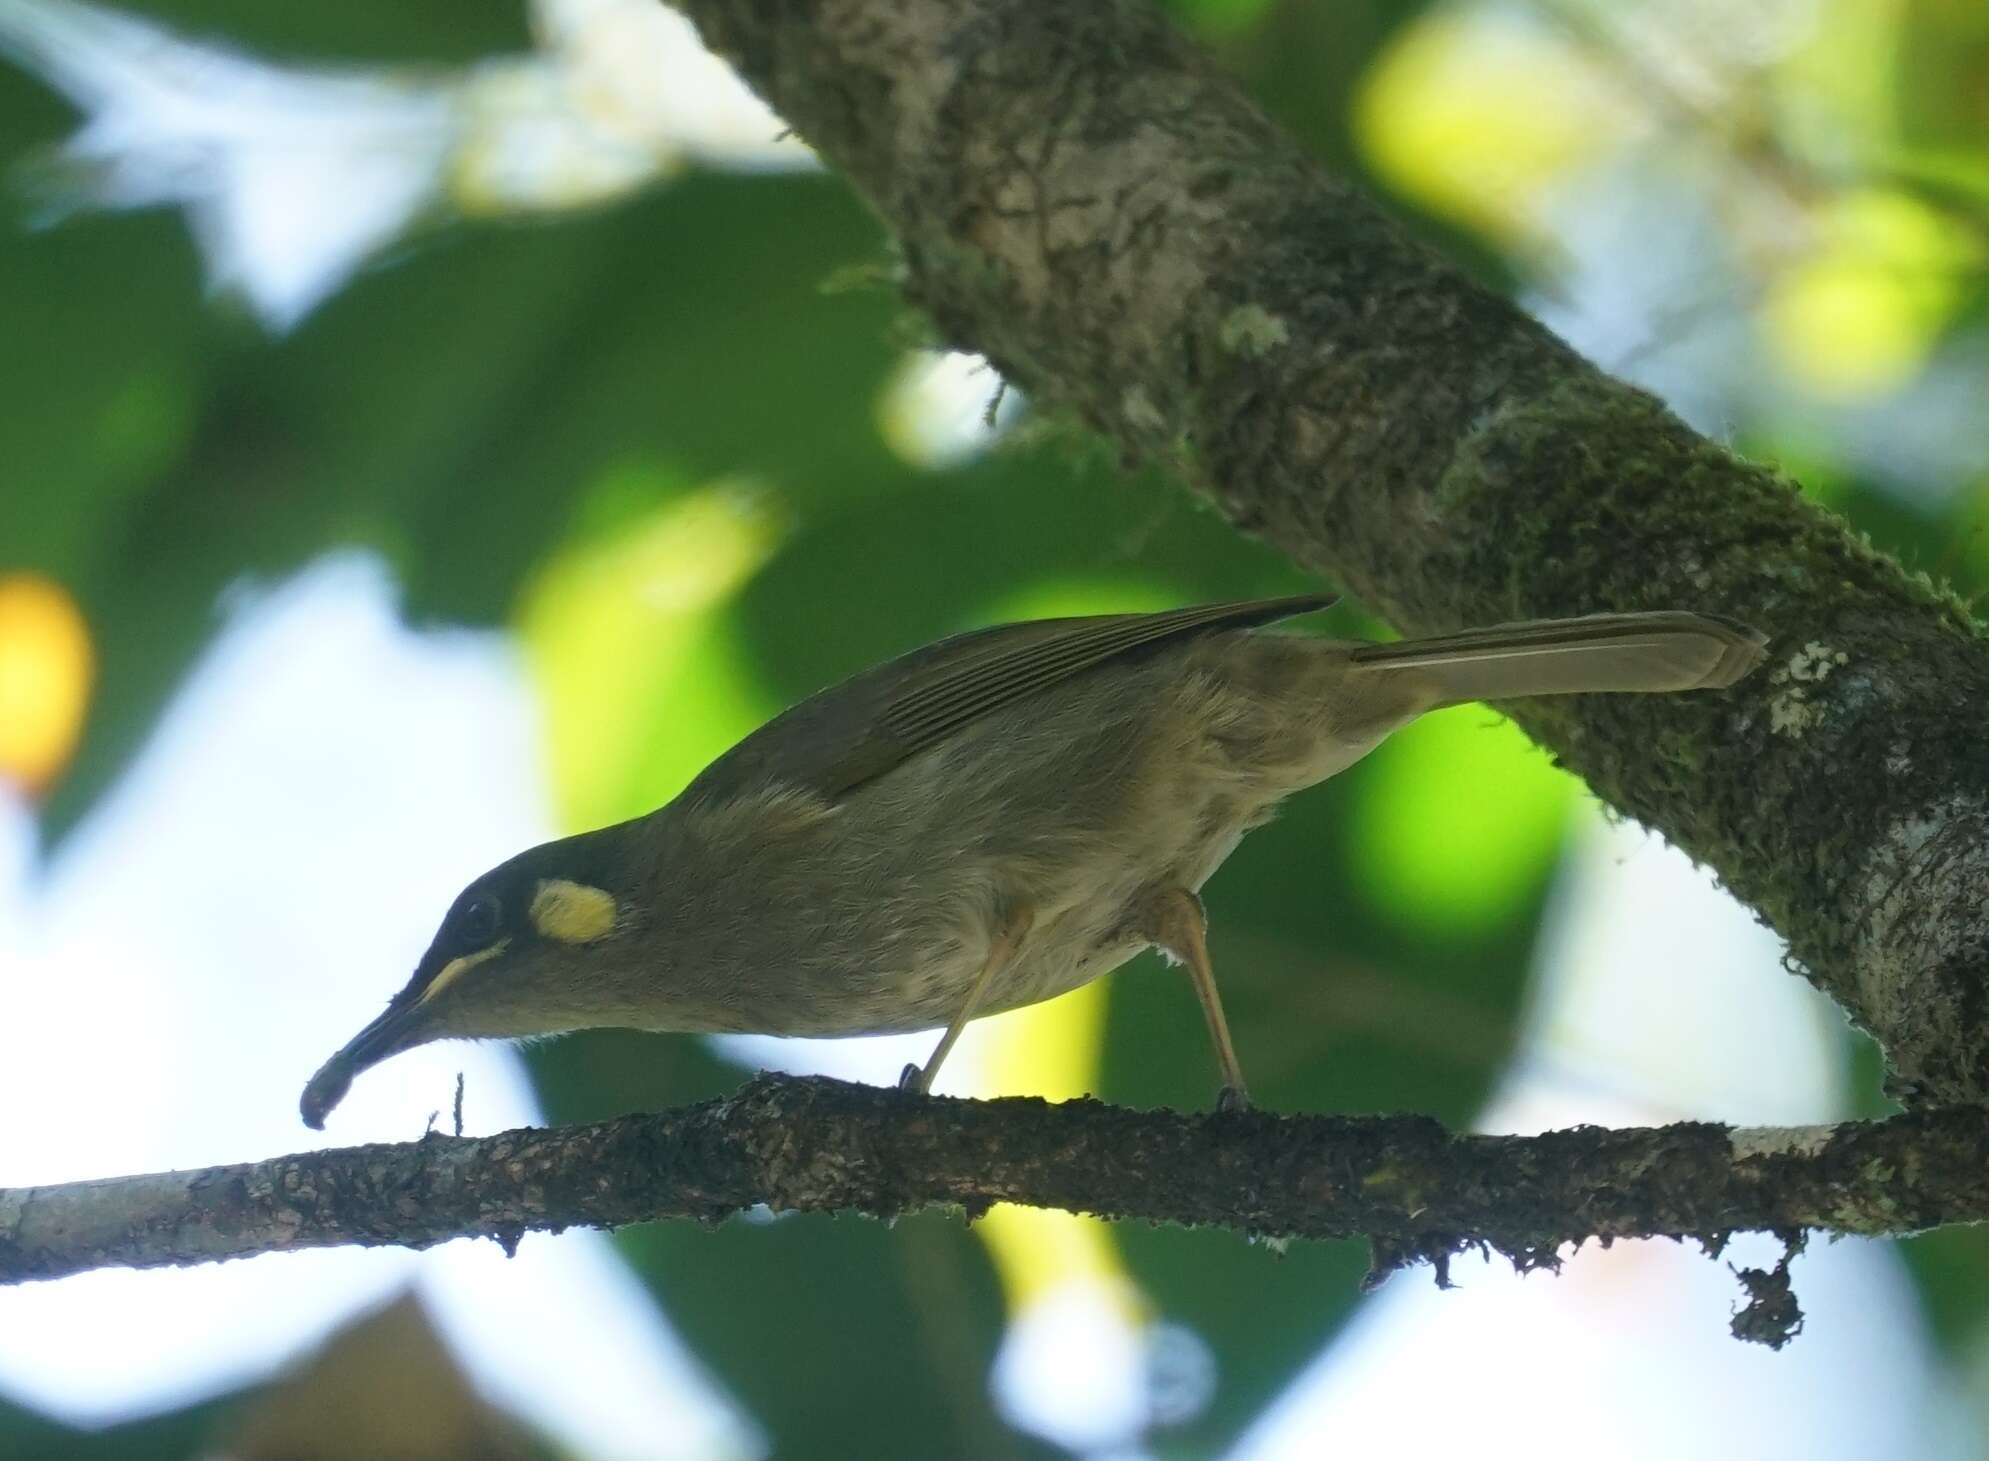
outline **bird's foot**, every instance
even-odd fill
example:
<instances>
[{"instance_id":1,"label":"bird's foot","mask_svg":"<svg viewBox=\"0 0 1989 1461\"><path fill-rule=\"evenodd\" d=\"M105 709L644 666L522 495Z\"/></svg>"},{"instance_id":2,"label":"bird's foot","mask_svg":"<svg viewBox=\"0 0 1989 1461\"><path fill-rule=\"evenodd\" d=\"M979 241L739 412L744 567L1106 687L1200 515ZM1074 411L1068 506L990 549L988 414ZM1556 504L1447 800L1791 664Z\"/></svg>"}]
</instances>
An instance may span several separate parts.
<instances>
[{"instance_id":1,"label":"bird's foot","mask_svg":"<svg viewBox=\"0 0 1989 1461\"><path fill-rule=\"evenodd\" d=\"M1247 1091L1241 1086L1226 1084L1220 1088L1214 1109L1220 1114L1228 1114L1250 1110L1251 1104Z\"/></svg>"}]
</instances>

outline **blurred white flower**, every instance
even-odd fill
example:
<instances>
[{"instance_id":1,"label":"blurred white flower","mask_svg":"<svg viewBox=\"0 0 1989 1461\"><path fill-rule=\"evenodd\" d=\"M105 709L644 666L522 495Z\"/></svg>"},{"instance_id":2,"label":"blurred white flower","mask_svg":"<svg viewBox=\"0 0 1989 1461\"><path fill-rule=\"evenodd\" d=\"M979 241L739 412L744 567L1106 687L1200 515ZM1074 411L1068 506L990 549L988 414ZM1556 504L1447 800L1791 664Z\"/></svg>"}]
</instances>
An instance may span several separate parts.
<instances>
[{"instance_id":1,"label":"blurred white flower","mask_svg":"<svg viewBox=\"0 0 1989 1461\"><path fill-rule=\"evenodd\" d=\"M0 51L62 93L85 115L81 127L42 162L37 186L51 222L77 210L183 206L214 290L240 296L273 332L290 329L367 261L424 221L567 210L624 196L696 161L729 168L812 166L812 156L699 40L687 20L650 0L538 0L532 13L539 49L457 70L280 66L220 43L183 39L157 23L70 0L0 0Z\"/></svg>"}]
</instances>

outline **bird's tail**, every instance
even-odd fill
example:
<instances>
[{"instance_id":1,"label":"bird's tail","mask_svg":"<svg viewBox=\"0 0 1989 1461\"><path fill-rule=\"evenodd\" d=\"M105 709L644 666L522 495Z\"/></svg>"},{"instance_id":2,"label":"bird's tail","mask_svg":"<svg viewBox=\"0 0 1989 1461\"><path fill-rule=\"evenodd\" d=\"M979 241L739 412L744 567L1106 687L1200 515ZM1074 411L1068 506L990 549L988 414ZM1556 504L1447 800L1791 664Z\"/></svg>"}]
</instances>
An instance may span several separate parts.
<instances>
[{"instance_id":1,"label":"bird's tail","mask_svg":"<svg viewBox=\"0 0 1989 1461\"><path fill-rule=\"evenodd\" d=\"M1435 682L1440 705L1526 696L1589 692L1665 692L1728 687L1750 672L1764 657L1767 637L1731 619L1685 611L1660 611L1519 622L1442 636L1366 646L1351 655L1355 669L1379 673L1412 668Z\"/></svg>"}]
</instances>

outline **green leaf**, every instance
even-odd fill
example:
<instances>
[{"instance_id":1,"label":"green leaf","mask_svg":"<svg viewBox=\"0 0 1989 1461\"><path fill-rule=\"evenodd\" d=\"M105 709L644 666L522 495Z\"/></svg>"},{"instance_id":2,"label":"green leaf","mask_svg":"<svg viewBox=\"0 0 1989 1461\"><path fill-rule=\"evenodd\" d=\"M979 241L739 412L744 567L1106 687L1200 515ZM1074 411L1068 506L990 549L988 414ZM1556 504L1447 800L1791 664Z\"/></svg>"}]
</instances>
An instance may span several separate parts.
<instances>
[{"instance_id":1,"label":"green leaf","mask_svg":"<svg viewBox=\"0 0 1989 1461\"><path fill-rule=\"evenodd\" d=\"M203 1454L224 1422L254 1390L245 1390L138 1420L96 1429L76 1429L58 1424L26 1408L0 1400L0 1455L43 1461L180 1461Z\"/></svg>"},{"instance_id":2,"label":"green leaf","mask_svg":"<svg viewBox=\"0 0 1989 1461\"><path fill-rule=\"evenodd\" d=\"M1169 8L1183 24L1211 38L1220 38L1246 30L1259 23L1272 8L1271 0L1170 0Z\"/></svg>"},{"instance_id":3,"label":"green leaf","mask_svg":"<svg viewBox=\"0 0 1989 1461\"><path fill-rule=\"evenodd\" d=\"M1352 835L1360 850L1352 868L1359 889L1406 928L1465 936L1503 923L1536 896L1561 847L1570 810L1583 789L1578 779L1560 769L1510 721L1483 706L1466 706L1421 718L1397 732L1371 754L1353 811Z\"/></svg>"},{"instance_id":4,"label":"green leaf","mask_svg":"<svg viewBox=\"0 0 1989 1461\"><path fill-rule=\"evenodd\" d=\"M299 63L373 62L386 64L461 62L499 54L513 54L530 49L529 7L522 3L485 4L485 0L353 0L334 6L270 5L251 0L126 0L118 7L148 16L188 39L222 43L272 62Z\"/></svg>"},{"instance_id":5,"label":"green leaf","mask_svg":"<svg viewBox=\"0 0 1989 1461\"><path fill-rule=\"evenodd\" d=\"M772 550L779 528L763 503L739 491L716 488L677 496L621 531L577 546L556 557L538 576L521 608L520 623L528 658L544 702L555 793L564 827L580 830L641 815L669 800L709 761L774 713L727 629L723 613L728 599ZM652 498L669 492L667 475L632 469L605 478L593 498Z\"/></svg>"}]
</instances>

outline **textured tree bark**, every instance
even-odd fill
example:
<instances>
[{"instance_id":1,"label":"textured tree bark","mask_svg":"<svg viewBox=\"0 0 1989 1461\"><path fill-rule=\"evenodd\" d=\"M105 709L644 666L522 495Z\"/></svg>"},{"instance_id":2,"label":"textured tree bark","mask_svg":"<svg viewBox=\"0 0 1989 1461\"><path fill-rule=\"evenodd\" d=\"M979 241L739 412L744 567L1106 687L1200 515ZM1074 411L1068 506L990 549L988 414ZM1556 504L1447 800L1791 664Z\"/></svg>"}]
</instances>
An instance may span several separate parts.
<instances>
[{"instance_id":1,"label":"textured tree bark","mask_svg":"<svg viewBox=\"0 0 1989 1461\"><path fill-rule=\"evenodd\" d=\"M1952 1222L1989 1220L1989 1112L1959 1107L1837 1127L1734 1128L1702 1122L1647 1129L1580 1128L1532 1137L1454 1135L1426 1117L1196 1115L1024 1098L982 1101L927 1097L822 1079L761 1076L729 1099L603 1123L312 1152L250 1164L0 1191L0 1283L58 1277L96 1267L175 1265L345 1243L423 1247L469 1235L515 1244L526 1230L616 1225L667 1217L715 1220L762 1203L780 1210L855 1210L884 1218L938 1204L978 1214L1000 1200L1150 1221L1219 1225L1268 1236L1372 1239L1379 1271L1486 1243L1525 1268L1557 1265L1562 1245L1592 1238L1693 1237L1715 1250L1736 1230L1894 1235Z\"/></svg>"},{"instance_id":2,"label":"textured tree bark","mask_svg":"<svg viewBox=\"0 0 1989 1461\"><path fill-rule=\"evenodd\" d=\"M703 34L875 207L901 243L909 292L959 347L981 351L1033 397L1073 408L1132 456L1170 461L1236 523L1359 594L1405 631L1430 632L1511 618L1657 607L1713 609L1753 622L1776 639L1768 670L1723 696L1590 698L1515 707L1516 718L1609 800L1705 862L1783 934L1807 975L1883 1041L1901 1095L1975 1102L1989 1096L1989 763L1978 727L1989 692L1989 657L1963 604L1879 555L1775 473L1693 433L1648 395L1608 378L1523 314L1414 243L1304 156L1142 0L680 0Z\"/></svg>"}]
</instances>

